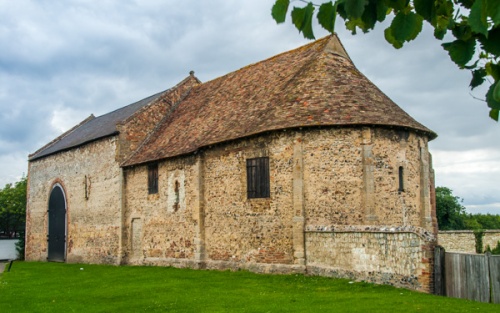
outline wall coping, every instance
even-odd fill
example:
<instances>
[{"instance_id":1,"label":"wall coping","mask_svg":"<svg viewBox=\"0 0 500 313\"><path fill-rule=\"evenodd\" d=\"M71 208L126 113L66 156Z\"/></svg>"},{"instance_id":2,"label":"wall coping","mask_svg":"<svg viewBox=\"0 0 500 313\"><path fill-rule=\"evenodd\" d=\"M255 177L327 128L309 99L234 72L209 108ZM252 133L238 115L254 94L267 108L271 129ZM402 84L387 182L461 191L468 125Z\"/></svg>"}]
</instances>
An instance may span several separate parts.
<instances>
[{"instance_id":1,"label":"wall coping","mask_svg":"<svg viewBox=\"0 0 500 313\"><path fill-rule=\"evenodd\" d=\"M462 233L474 233L474 230L441 230L437 233L441 234L445 234ZM500 229L496 230L483 230L484 233L500 233Z\"/></svg>"},{"instance_id":2,"label":"wall coping","mask_svg":"<svg viewBox=\"0 0 500 313\"><path fill-rule=\"evenodd\" d=\"M425 241L433 242L437 241L435 235L427 230L420 227L410 226L386 226L364 225L308 225L304 228L306 233L395 233L411 233L415 234Z\"/></svg>"}]
</instances>

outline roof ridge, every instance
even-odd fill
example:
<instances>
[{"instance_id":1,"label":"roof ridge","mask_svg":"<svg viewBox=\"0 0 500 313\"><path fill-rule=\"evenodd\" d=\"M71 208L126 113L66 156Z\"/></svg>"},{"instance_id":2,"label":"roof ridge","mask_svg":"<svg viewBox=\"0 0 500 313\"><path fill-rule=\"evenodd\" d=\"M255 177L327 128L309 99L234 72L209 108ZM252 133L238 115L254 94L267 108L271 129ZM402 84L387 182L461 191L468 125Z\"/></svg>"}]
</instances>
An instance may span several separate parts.
<instances>
[{"instance_id":1,"label":"roof ridge","mask_svg":"<svg viewBox=\"0 0 500 313\"><path fill-rule=\"evenodd\" d=\"M322 38L290 50L286 51L280 53L254 63L249 64L229 73L217 77L207 81L201 84L206 84L225 77L227 76L236 74L241 71L248 68L253 67L284 55L291 54L301 50L308 49L312 46L316 45L320 46L321 44L325 45L329 42L326 40L334 35L328 35ZM351 58L347 57L349 60Z\"/></svg>"},{"instance_id":2,"label":"roof ridge","mask_svg":"<svg viewBox=\"0 0 500 313\"><path fill-rule=\"evenodd\" d=\"M158 97L142 107L127 118L117 123L118 124L123 125L130 121L131 120L137 115L145 110L149 107L154 103L161 100L166 95L174 91L179 87L184 84L188 82L189 80L194 78L197 82L201 84L202 82L195 76L194 75L194 71L190 71L190 75L185 78L178 83L174 86L168 89L158 93L152 96L151 97L158 95L160 95ZM142 99L145 100L143 99L151 98L149 97Z\"/></svg>"},{"instance_id":3,"label":"roof ridge","mask_svg":"<svg viewBox=\"0 0 500 313\"><path fill-rule=\"evenodd\" d=\"M56 143L76 130L76 129L90 121L96 118L92 113L91 115L86 118L78 124L74 126L51 141L45 145L34 152L28 155L28 159L31 160L33 159L31 158L40 152L47 149L52 146Z\"/></svg>"},{"instance_id":4,"label":"roof ridge","mask_svg":"<svg viewBox=\"0 0 500 313\"><path fill-rule=\"evenodd\" d=\"M121 166L125 166L125 164L135 156L142 148L142 147L148 143L156 132L165 124L168 119L172 114L178 107L182 102L190 93L192 89L196 87L196 85L189 87L188 89L171 108L168 113L166 113L162 119L141 143L135 150L135 151L128 156L120 165ZM196 79L199 81L197 78Z\"/></svg>"}]
</instances>

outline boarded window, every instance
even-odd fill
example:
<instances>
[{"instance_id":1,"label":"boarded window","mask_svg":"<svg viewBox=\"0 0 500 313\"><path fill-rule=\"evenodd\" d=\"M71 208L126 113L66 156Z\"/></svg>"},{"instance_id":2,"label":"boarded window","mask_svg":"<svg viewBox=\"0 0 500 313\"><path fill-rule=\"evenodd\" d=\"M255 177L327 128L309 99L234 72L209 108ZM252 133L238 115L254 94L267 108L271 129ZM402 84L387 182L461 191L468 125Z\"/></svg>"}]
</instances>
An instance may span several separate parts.
<instances>
[{"instance_id":1,"label":"boarded window","mask_svg":"<svg viewBox=\"0 0 500 313\"><path fill-rule=\"evenodd\" d=\"M158 193L158 164L156 163L154 164L150 164L148 167L148 193L150 194L154 194Z\"/></svg>"},{"instance_id":2,"label":"boarded window","mask_svg":"<svg viewBox=\"0 0 500 313\"><path fill-rule=\"evenodd\" d=\"M261 158L247 159L247 195L249 199L254 198L267 198L270 196L269 157L263 157Z\"/></svg>"}]
</instances>

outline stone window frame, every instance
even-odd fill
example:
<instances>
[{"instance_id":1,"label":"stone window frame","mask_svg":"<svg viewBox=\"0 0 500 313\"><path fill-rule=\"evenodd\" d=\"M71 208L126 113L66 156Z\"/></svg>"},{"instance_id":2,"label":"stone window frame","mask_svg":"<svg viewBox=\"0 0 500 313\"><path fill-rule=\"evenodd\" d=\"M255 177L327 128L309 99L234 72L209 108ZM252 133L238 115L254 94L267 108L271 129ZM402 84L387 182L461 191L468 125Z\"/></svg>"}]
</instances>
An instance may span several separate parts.
<instances>
[{"instance_id":1,"label":"stone window frame","mask_svg":"<svg viewBox=\"0 0 500 313\"><path fill-rule=\"evenodd\" d=\"M157 194L159 189L158 186L158 176L159 178L158 171L158 164L157 162L148 165L148 194Z\"/></svg>"},{"instance_id":2,"label":"stone window frame","mask_svg":"<svg viewBox=\"0 0 500 313\"><path fill-rule=\"evenodd\" d=\"M250 199L266 198L270 198L270 174L269 157L259 157L255 158L248 158L246 161L247 183L247 198Z\"/></svg>"}]
</instances>

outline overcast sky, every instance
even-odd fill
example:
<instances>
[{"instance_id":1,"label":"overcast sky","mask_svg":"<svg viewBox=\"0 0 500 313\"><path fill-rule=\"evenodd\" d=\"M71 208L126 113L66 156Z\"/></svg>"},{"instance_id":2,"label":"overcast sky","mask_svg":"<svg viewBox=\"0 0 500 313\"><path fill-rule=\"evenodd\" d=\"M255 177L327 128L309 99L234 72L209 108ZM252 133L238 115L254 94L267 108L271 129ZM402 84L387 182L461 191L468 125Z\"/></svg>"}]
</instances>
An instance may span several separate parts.
<instances>
[{"instance_id":1,"label":"overcast sky","mask_svg":"<svg viewBox=\"0 0 500 313\"><path fill-rule=\"evenodd\" d=\"M173 86L193 70L199 79L207 81L250 64L297 47L308 42L294 29L288 17L286 24L276 25L270 15L273 0L234 1L226 0L197 1L145 0L108 0L94 1L76 0L56 1L0 0L0 186L16 181L27 173L27 156L92 113L98 116ZM454 194L463 198L467 211L500 214L500 125L489 118L486 103L473 99L468 88L470 73L456 68L429 29L425 29L418 39L397 51L384 40L382 27L367 35L352 35L344 30L341 20L337 20L337 29L340 38L358 69L409 114L440 136L430 143L436 175L436 185L453 188ZM485 97L483 89L472 92L475 97ZM317 38L327 35L317 28Z\"/></svg>"}]
</instances>

